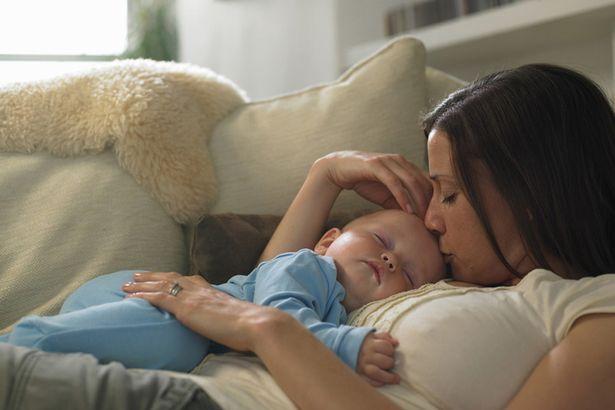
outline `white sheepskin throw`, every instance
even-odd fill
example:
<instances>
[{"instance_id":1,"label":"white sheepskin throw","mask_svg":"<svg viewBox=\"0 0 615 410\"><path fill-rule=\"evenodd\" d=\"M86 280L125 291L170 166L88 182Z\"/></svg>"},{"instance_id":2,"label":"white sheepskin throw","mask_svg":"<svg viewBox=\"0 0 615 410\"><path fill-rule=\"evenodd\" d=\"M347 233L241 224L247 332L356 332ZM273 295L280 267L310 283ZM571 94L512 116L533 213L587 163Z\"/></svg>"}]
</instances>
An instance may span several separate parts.
<instances>
[{"instance_id":1,"label":"white sheepskin throw","mask_svg":"<svg viewBox=\"0 0 615 410\"><path fill-rule=\"evenodd\" d=\"M118 60L101 67L44 81L14 84L0 88L0 151L29 153L42 150L61 157L98 153L110 148L115 151L120 166L133 175L137 182L153 195L173 218L180 223L194 222L203 215L216 196L216 180L207 148L208 139L217 123L234 109L247 101L246 94L230 81L205 68L181 63L160 62L140 60Z\"/></svg>"}]
</instances>

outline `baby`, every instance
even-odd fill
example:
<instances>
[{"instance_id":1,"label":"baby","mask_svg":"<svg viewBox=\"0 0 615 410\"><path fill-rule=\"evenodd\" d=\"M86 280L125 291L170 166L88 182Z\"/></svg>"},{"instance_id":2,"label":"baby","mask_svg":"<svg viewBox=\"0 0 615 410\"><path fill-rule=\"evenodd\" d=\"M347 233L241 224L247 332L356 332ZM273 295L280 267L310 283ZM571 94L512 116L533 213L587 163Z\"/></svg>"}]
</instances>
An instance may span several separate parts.
<instances>
[{"instance_id":1,"label":"baby","mask_svg":"<svg viewBox=\"0 0 615 410\"><path fill-rule=\"evenodd\" d=\"M248 275L235 275L228 282L214 287L237 298L282 309L300 321L351 368L364 375L366 367L372 365L386 372L391 368L396 342L387 332L375 333L373 328L358 328L345 325L347 313L364 305L445 277L445 266L436 241L417 216L398 210L383 210L357 218L341 229L333 228L326 232L312 250L305 249L281 254L270 260L262 262ZM91 353L103 362L118 361L129 367L191 371L211 348L210 341L186 328L170 314L151 305L145 300L125 297L122 287L129 289L134 271L121 271L90 280L66 299L59 315L46 317L29 316L17 323L11 333L0 337L0 341L47 351ZM390 358L385 365L379 356L383 354ZM375 384L380 384L377 379L368 379Z\"/></svg>"}]
</instances>

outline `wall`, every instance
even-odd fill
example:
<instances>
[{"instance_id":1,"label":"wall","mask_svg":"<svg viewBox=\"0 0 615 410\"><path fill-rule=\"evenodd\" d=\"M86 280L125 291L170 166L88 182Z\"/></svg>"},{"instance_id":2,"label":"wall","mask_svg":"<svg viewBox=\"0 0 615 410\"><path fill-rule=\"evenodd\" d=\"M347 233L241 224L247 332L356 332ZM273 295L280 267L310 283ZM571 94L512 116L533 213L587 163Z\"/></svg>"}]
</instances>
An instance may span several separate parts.
<instances>
[{"instance_id":1,"label":"wall","mask_svg":"<svg viewBox=\"0 0 615 410\"><path fill-rule=\"evenodd\" d=\"M251 99L261 99L336 79L344 69L342 62L343 53L350 46L384 37L384 15L389 8L413 1L409 0L177 0L180 41L180 60L208 67L234 81L248 92Z\"/></svg>"},{"instance_id":2,"label":"wall","mask_svg":"<svg viewBox=\"0 0 615 410\"><path fill-rule=\"evenodd\" d=\"M340 61L344 61L343 54L351 47L359 44L381 39L385 38L385 19L387 11L401 5L415 3L423 0L337 0L338 6L337 20L338 34L338 49L341 54ZM347 68L340 64L339 68L340 72Z\"/></svg>"},{"instance_id":3,"label":"wall","mask_svg":"<svg viewBox=\"0 0 615 410\"><path fill-rule=\"evenodd\" d=\"M252 99L262 99L321 83L332 81L347 68L344 63L347 51L356 45L384 39L384 23L386 11L397 6L423 0L177 0L180 38L180 60L208 67L238 83ZM466 61L462 64L451 63L444 66L432 65L467 81L489 72L526 63L541 61L566 65L580 70L609 90L614 90L611 36L602 36L547 48L512 53L506 56L480 61Z\"/></svg>"},{"instance_id":4,"label":"wall","mask_svg":"<svg viewBox=\"0 0 615 410\"><path fill-rule=\"evenodd\" d=\"M501 58L485 61L478 61L461 65L452 65L437 67L462 79L470 81L482 75L502 69L530 63L545 62L562 65L578 70L586 75L603 87L610 96L614 95L612 49L611 37L603 37L574 43L564 44L548 49L512 55L506 58Z\"/></svg>"},{"instance_id":5,"label":"wall","mask_svg":"<svg viewBox=\"0 0 615 410\"><path fill-rule=\"evenodd\" d=\"M180 60L208 67L232 80L246 90L251 99L260 99L302 88L325 81L329 81L337 76L338 56L336 41L335 9L331 0L179 0L177 6L180 40Z\"/></svg>"}]
</instances>

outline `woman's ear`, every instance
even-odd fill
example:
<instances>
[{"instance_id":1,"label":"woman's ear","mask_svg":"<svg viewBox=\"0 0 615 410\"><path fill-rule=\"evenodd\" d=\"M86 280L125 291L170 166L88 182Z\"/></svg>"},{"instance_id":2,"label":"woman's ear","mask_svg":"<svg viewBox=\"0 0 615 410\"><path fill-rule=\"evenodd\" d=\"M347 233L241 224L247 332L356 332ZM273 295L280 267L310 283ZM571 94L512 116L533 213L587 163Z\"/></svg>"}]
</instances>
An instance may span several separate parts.
<instances>
[{"instance_id":1,"label":"woman's ear","mask_svg":"<svg viewBox=\"0 0 615 410\"><path fill-rule=\"evenodd\" d=\"M341 230L338 228L331 228L323 235L314 247L314 251L321 256L325 254L330 245L341 235Z\"/></svg>"}]
</instances>

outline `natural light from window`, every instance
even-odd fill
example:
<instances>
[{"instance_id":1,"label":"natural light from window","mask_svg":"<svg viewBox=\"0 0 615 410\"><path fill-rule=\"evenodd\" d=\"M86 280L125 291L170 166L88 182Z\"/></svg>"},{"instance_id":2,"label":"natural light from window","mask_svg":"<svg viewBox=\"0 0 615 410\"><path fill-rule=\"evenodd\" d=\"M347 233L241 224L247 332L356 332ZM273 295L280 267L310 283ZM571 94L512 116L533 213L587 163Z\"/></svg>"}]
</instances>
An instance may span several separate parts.
<instances>
[{"instance_id":1,"label":"natural light from window","mask_svg":"<svg viewBox=\"0 0 615 410\"><path fill-rule=\"evenodd\" d=\"M20 56L24 56L24 60L36 59L37 55L55 56L48 60L64 60L69 56L105 56L121 54L125 49L127 40L127 0L1 0L0 5L0 85L13 82L47 78L69 71L73 71L101 63L89 61L20 61Z\"/></svg>"}]
</instances>

